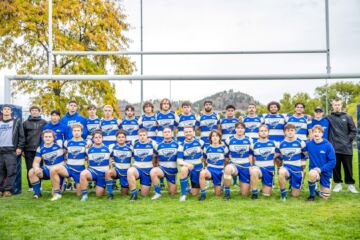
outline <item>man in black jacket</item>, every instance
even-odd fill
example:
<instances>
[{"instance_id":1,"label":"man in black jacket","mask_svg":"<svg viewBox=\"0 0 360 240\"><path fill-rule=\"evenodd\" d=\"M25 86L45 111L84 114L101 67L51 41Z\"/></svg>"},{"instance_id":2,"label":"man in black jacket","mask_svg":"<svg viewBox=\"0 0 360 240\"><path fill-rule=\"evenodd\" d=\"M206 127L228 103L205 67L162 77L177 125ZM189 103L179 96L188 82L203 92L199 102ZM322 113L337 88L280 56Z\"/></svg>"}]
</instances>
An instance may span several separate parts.
<instances>
[{"instance_id":1,"label":"man in black jacket","mask_svg":"<svg viewBox=\"0 0 360 240\"><path fill-rule=\"evenodd\" d=\"M12 109L10 105L4 105L2 111L3 116L0 122L0 197L10 197L12 194L13 186L15 181L16 175L16 160L17 156L21 155L22 151L24 147L24 136L23 127L21 121L12 117Z\"/></svg>"},{"instance_id":2,"label":"man in black jacket","mask_svg":"<svg viewBox=\"0 0 360 240\"><path fill-rule=\"evenodd\" d=\"M351 116L344 112L342 112L342 101L339 99L335 99L332 103L333 112L327 117L330 123L329 134L329 140L332 144L335 150L336 154L336 167L333 169L334 181L336 184L333 190L334 192L338 192L342 191L341 165L343 165L345 176L345 182L348 186L348 191L354 193L358 193L354 186L355 180L353 179L352 170L353 148L352 143L356 136L356 128L353 120Z\"/></svg>"},{"instance_id":3,"label":"man in black jacket","mask_svg":"<svg viewBox=\"0 0 360 240\"><path fill-rule=\"evenodd\" d=\"M37 149L40 144L42 130L43 128L47 123L44 119L41 118L40 114L41 110L40 107L36 106L31 106L29 110L30 111L30 115L26 121L25 120L23 124L25 139L25 144L24 153L27 171L28 172L32 167L33 162L35 155ZM28 185L29 187L29 191L32 191L32 186L30 182L27 174Z\"/></svg>"}]
</instances>

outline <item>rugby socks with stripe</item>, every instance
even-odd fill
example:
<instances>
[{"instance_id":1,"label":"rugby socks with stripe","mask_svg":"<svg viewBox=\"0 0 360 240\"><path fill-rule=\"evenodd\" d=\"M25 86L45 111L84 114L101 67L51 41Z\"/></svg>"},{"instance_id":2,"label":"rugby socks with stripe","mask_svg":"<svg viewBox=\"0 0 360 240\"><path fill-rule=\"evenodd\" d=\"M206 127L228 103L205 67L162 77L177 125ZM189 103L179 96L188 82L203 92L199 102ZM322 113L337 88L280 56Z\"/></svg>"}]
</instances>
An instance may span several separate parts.
<instances>
[{"instance_id":1,"label":"rugby socks with stripe","mask_svg":"<svg viewBox=\"0 0 360 240\"><path fill-rule=\"evenodd\" d=\"M281 198L286 198L287 196L287 191L284 187L284 189L280 189L281 194Z\"/></svg>"},{"instance_id":2,"label":"rugby socks with stripe","mask_svg":"<svg viewBox=\"0 0 360 240\"><path fill-rule=\"evenodd\" d=\"M184 197L185 196L187 192L188 178L186 177L187 178L180 179L181 193Z\"/></svg>"},{"instance_id":3,"label":"rugby socks with stripe","mask_svg":"<svg viewBox=\"0 0 360 240\"><path fill-rule=\"evenodd\" d=\"M87 190L83 190L81 191L82 195L83 196L87 196L88 192Z\"/></svg>"},{"instance_id":4,"label":"rugby socks with stripe","mask_svg":"<svg viewBox=\"0 0 360 240\"><path fill-rule=\"evenodd\" d=\"M106 180L106 184L107 190L109 195L113 195L113 187L114 183L113 180Z\"/></svg>"},{"instance_id":5,"label":"rugby socks with stripe","mask_svg":"<svg viewBox=\"0 0 360 240\"><path fill-rule=\"evenodd\" d=\"M58 194L61 195L61 190L59 189L55 189L54 192L54 194Z\"/></svg>"},{"instance_id":6,"label":"rugby socks with stripe","mask_svg":"<svg viewBox=\"0 0 360 240\"><path fill-rule=\"evenodd\" d=\"M135 196L139 195L138 194L138 189L133 189L132 191L131 189L131 194Z\"/></svg>"},{"instance_id":7,"label":"rugby socks with stripe","mask_svg":"<svg viewBox=\"0 0 360 240\"><path fill-rule=\"evenodd\" d=\"M201 196L207 197L206 196L206 189L201 189Z\"/></svg>"},{"instance_id":8,"label":"rugby socks with stripe","mask_svg":"<svg viewBox=\"0 0 360 240\"><path fill-rule=\"evenodd\" d=\"M41 194L41 185L40 181L36 181L38 182L32 183L32 184L34 192L35 195L40 196Z\"/></svg>"},{"instance_id":9,"label":"rugby socks with stripe","mask_svg":"<svg viewBox=\"0 0 360 240\"><path fill-rule=\"evenodd\" d=\"M308 182L310 197L315 197L315 192L316 182L308 181Z\"/></svg>"},{"instance_id":10,"label":"rugby socks with stripe","mask_svg":"<svg viewBox=\"0 0 360 240\"><path fill-rule=\"evenodd\" d=\"M161 194L161 188L159 184L155 185L154 184L154 189L157 194Z\"/></svg>"},{"instance_id":11,"label":"rugby socks with stripe","mask_svg":"<svg viewBox=\"0 0 360 240\"><path fill-rule=\"evenodd\" d=\"M258 189L252 189L252 194L258 196Z\"/></svg>"},{"instance_id":12,"label":"rugby socks with stripe","mask_svg":"<svg viewBox=\"0 0 360 240\"><path fill-rule=\"evenodd\" d=\"M225 186L225 193L226 195L230 195L230 187L229 186Z\"/></svg>"}]
</instances>

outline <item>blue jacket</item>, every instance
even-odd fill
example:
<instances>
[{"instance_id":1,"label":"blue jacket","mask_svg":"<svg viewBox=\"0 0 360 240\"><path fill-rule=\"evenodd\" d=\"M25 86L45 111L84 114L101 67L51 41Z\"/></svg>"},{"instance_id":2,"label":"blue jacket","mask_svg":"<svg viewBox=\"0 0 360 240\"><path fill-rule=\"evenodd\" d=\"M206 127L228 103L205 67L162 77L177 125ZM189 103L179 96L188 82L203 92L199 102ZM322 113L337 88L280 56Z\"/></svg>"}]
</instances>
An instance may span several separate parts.
<instances>
[{"instance_id":1,"label":"blue jacket","mask_svg":"<svg viewBox=\"0 0 360 240\"><path fill-rule=\"evenodd\" d=\"M71 115L68 113L67 113L61 118L60 122L66 126L67 126L67 130L66 139L68 140L72 138L72 130L71 128L72 124L77 123L78 123L82 124L83 128L82 138L85 139L86 139L88 133L86 125L87 121L85 117L81 116L80 114L76 112L75 114Z\"/></svg>"},{"instance_id":2,"label":"blue jacket","mask_svg":"<svg viewBox=\"0 0 360 240\"><path fill-rule=\"evenodd\" d=\"M63 124L60 122L56 123L58 124L53 124L50 120L50 122L46 124L43 128L43 132L45 130L51 130L55 132L56 136L55 142L56 141L60 140L61 143L63 143L67 134L67 127ZM42 139L41 142L42 144Z\"/></svg>"},{"instance_id":3,"label":"blue jacket","mask_svg":"<svg viewBox=\"0 0 360 240\"><path fill-rule=\"evenodd\" d=\"M313 169L314 168L320 168L322 174L327 174L331 176L333 168L336 166L336 158L335 151L332 145L328 140L324 139L323 138L323 142L317 143L313 140L307 142L307 149L309 156L310 161L309 162L309 170Z\"/></svg>"}]
</instances>

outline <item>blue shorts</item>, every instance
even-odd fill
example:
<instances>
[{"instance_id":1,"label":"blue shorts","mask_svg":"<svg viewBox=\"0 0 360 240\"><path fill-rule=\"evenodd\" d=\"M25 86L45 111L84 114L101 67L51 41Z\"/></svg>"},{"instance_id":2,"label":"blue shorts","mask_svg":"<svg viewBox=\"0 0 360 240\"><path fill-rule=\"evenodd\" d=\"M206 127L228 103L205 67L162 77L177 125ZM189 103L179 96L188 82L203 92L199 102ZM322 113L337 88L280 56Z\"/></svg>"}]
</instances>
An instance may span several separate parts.
<instances>
[{"instance_id":1,"label":"blue shorts","mask_svg":"<svg viewBox=\"0 0 360 240\"><path fill-rule=\"evenodd\" d=\"M139 174L140 184L146 186L151 186L151 181L150 172L151 168L142 169L135 167L137 170Z\"/></svg>"},{"instance_id":2,"label":"blue shorts","mask_svg":"<svg viewBox=\"0 0 360 240\"><path fill-rule=\"evenodd\" d=\"M173 183L171 184L176 184L176 176L178 172L178 169L176 168L167 168L160 166L159 167L164 173L164 175L168 182Z\"/></svg>"},{"instance_id":3,"label":"blue shorts","mask_svg":"<svg viewBox=\"0 0 360 240\"><path fill-rule=\"evenodd\" d=\"M119 179L120 184L121 188L129 188L127 177L127 170L125 169L119 169L115 167L116 168L114 168L117 175L116 177Z\"/></svg>"},{"instance_id":4,"label":"blue shorts","mask_svg":"<svg viewBox=\"0 0 360 240\"><path fill-rule=\"evenodd\" d=\"M249 167L244 167L237 165L235 165L237 169L240 182L248 184L250 184L250 172Z\"/></svg>"},{"instance_id":5,"label":"blue shorts","mask_svg":"<svg viewBox=\"0 0 360 240\"><path fill-rule=\"evenodd\" d=\"M80 175L81 171L78 171L74 169L67 165L65 167L66 171L67 170L69 177L72 177L75 183L78 184L80 183ZM82 169L85 170L85 169L86 168Z\"/></svg>"},{"instance_id":6,"label":"blue shorts","mask_svg":"<svg viewBox=\"0 0 360 240\"><path fill-rule=\"evenodd\" d=\"M223 171L223 169L221 168L217 168L207 167L207 169L211 174L211 178L214 186L220 186L222 181Z\"/></svg>"},{"instance_id":7,"label":"blue shorts","mask_svg":"<svg viewBox=\"0 0 360 240\"><path fill-rule=\"evenodd\" d=\"M95 183L95 185L101 187L101 188L105 188L106 184L105 179L105 172L101 172L91 168L88 168L88 171L91 173L92 179Z\"/></svg>"},{"instance_id":8,"label":"blue shorts","mask_svg":"<svg viewBox=\"0 0 360 240\"><path fill-rule=\"evenodd\" d=\"M325 188L330 188L331 186L332 172L328 173L327 172L323 172L321 173L320 174L320 185Z\"/></svg>"},{"instance_id":9,"label":"blue shorts","mask_svg":"<svg viewBox=\"0 0 360 240\"><path fill-rule=\"evenodd\" d=\"M303 173L300 171L301 172L294 171L286 167L283 167L288 171L289 175L288 177L291 187L298 189L301 189L303 177Z\"/></svg>"},{"instance_id":10,"label":"blue shorts","mask_svg":"<svg viewBox=\"0 0 360 240\"><path fill-rule=\"evenodd\" d=\"M266 186L271 187L273 186L273 183L274 171L266 169L267 168L259 167L260 170L262 174L262 184Z\"/></svg>"},{"instance_id":11,"label":"blue shorts","mask_svg":"<svg viewBox=\"0 0 360 240\"><path fill-rule=\"evenodd\" d=\"M41 168L43 172L43 178L41 179L45 180L49 180L50 178L50 169L46 166L42 166Z\"/></svg>"}]
</instances>

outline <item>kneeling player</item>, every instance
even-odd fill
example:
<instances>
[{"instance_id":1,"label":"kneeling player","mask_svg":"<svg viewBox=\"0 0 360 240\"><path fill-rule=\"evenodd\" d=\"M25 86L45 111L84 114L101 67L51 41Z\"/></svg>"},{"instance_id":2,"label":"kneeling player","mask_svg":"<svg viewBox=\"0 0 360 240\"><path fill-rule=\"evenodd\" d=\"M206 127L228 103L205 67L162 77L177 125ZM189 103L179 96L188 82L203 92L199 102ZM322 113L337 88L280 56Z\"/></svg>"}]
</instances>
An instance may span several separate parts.
<instances>
[{"instance_id":1,"label":"kneeling player","mask_svg":"<svg viewBox=\"0 0 360 240\"><path fill-rule=\"evenodd\" d=\"M33 198L38 199L41 195L41 186L40 179L46 180L50 179L50 170L54 167L60 165L64 165L64 152L62 148L54 142L55 138L55 133L51 130L44 130L42 134L42 138L44 142L44 144L38 147L35 156L33 164L33 168L29 172L29 178L31 183L33 187L34 193ZM40 167L41 160L45 161L44 162L44 166ZM60 190L58 188L57 192L53 192L56 194L60 194Z\"/></svg>"},{"instance_id":2,"label":"kneeling player","mask_svg":"<svg viewBox=\"0 0 360 240\"><path fill-rule=\"evenodd\" d=\"M178 171L176 162L177 160L178 143L171 138L173 134L171 129L166 126L163 130L163 141L156 146L155 153L157 156L157 162L158 166L153 168L150 172L151 179L155 190L155 194L152 198L153 201L161 197L161 189L159 181L159 178L166 178L168 183L168 188L170 195L175 195L177 192L176 180L176 176Z\"/></svg>"},{"instance_id":3,"label":"kneeling player","mask_svg":"<svg viewBox=\"0 0 360 240\"><path fill-rule=\"evenodd\" d=\"M103 196L105 192L105 172L109 170L109 166L110 152L109 148L103 144L103 136L101 131L95 130L93 133L93 144L87 151L87 157L89 162L88 169L81 172L80 177L80 185L82 196L81 201L86 201L88 198L88 193L87 189L88 185L88 181L95 181L96 191L96 196Z\"/></svg>"},{"instance_id":4,"label":"kneeling player","mask_svg":"<svg viewBox=\"0 0 360 240\"><path fill-rule=\"evenodd\" d=\"M336 165L336 157L335 152L333 147L329 141L323 138L324 130L320 125L316 125L312 128L313 140L307 142L307 148L310 160L309 163L309 178L308 182L310 195L307 200L310 201L315 201L315 190L316 182L320 180L320 189L319 196L324 199L329 199L331 190L330 186L333 170Z\"/></svg>"},{"instance_id":5,"label":"kneeling player","mask_svg":"<svg viewBox=\"0 0 360 240\"><path fill-rule=\"evenodd\" d=\"M138 191L136 187L136 180L140 178L141 191L141 195L145 196L149 195L151 185L151 181L150 172L153 167L153 161L155 157L154 150L156 147L156 142L151 140L147 136L147 131L144 129L140 129L138 132L138 140L135 141L133 145L133 154L134 162L132 166L128 169L127 176L129 187L131 194L130 201L134 201L137 199Z\"/></svg>"},{"instance_id":6,"label":"kneeling player","mask_svg":"<svg viewBox=\"0 0 360 240\"><path fill-rule=\"evenodd\" d=\"M269 133L269 129L267 125L261 125L259 128L259 138L257 142L253 144L252 150L253 158L253 164L256 166L251 167L250 172L251 179L250 182L252 193L252 199L258 199L258 182L261 177L262 181L263 186L262 191L263 196L270 196L272 191L274 172L274 162L276 145L275 142L268 139Z\"/></svg>"},{"instance_id":7,"label":"kneeling player","mask_svg":"<svg viewBox=\"0 0 360 240\"><path fill-rule=\"evenodd\" d=\"M242 195L246 197L249 193L250 185L250 169L252 157L250 151L252 144L252 139L244 135L246 127L244 123L239 122L235 124L235 130L236 132L234 136L229 138L225 141L229 151L230 164L227 165L224 170L224 178L225 194L224 199L227 200L230 198L230 191L231 177L239 176L240 184L240 190Z\"/></svg>"},{"instance_id":8,"label":"kneeling player","mask_svg":"<svg viewBox=\"0 0 360 240\"><path fill-rule=\"evenodd\" d=\"M221 184L223 173L224 166L228 160L228 149L221 141L221 133L217 130L212 130L209 136L209 140L210 144L204 148L204 159L207 164L207 168L200 172L200 179L201 195L198 201L204 201L206 198L206 180L212 180L213 182L216 197L221 195Z\"/></svg>"},{"instance_id":9,"label":"kneeling player","mask_svg":"<svg viewBox=\"0 0 360 240\"><path fill-rule=\"evenodd\" d=\"M119 179L121 187L121 193L127 196L129 186L127 178L127 172L130 167L132 155L132 148L130 145L126 144L127 140L126 138L126 134L123 130L119 130L116 135L117 144L112 148L111 155L112 159L113 157L112 164L115 166L105 173L106 183L108 194L108 199L111 200L113 199L113 179Z\"/></svg>"},{"instance_id":10,"label":"kneeling player","mask_svg":"<svg viewBox=\"0 0 360 240\"><path fill-rule=\"evenodd\" d=\"M71 126L72 130L72 134L73 138L70 140L65 140L64 147L67 153L67 160L65 166L61 165L55 166L50 171L52 185L54 192L54 197L50 200L55 201L61 198L60 189L60 177L66 177L64 178L72 177L76 185L77 196L81 196L80 183L80 174L85 168L86 147L87 143L82 137L83 125L76 123Z\"/></svg>"},{"instance_id":11,"label":"kneeling player","mask_svg":"<svg viewBox=\"0 0 360 240\"><path fill-rule=\"evenodd\" d=\"M282 166L279 170L279 183L281 194L281 199L285 202L287 195L286 184L286 180L289 179L292 191L291 190L292 196L296 197L300 195L301 187L303 179L303 169L306 164L307 151L306 150L306 143L298 138L296 136L296 128L295 124L287 123L284 129L285 136L285 140L280 143L276 151L279 155L278 157L282 162Z\"/></svg>"},{"instance_id":12,"label":"kneeling player","mask_svg":"<svg viewBox=\"0 0 360 240\"><path fill-rule=\"evenodd\" d=\"M186 196L188 183L188 178L190 175L191 188L191 192L194 197L199 193L200 183L199 185L200 171L202 170L203 166L202 160L204 143L203 141L195 138L194 135L194 130L192 126L185 126L183 130L184 132L185 138L184 142L179 145L177 156L177 161L180 168L180 178L181 194L180 201L182 202L186 200Z\"/></svg>"}]
</instances>

